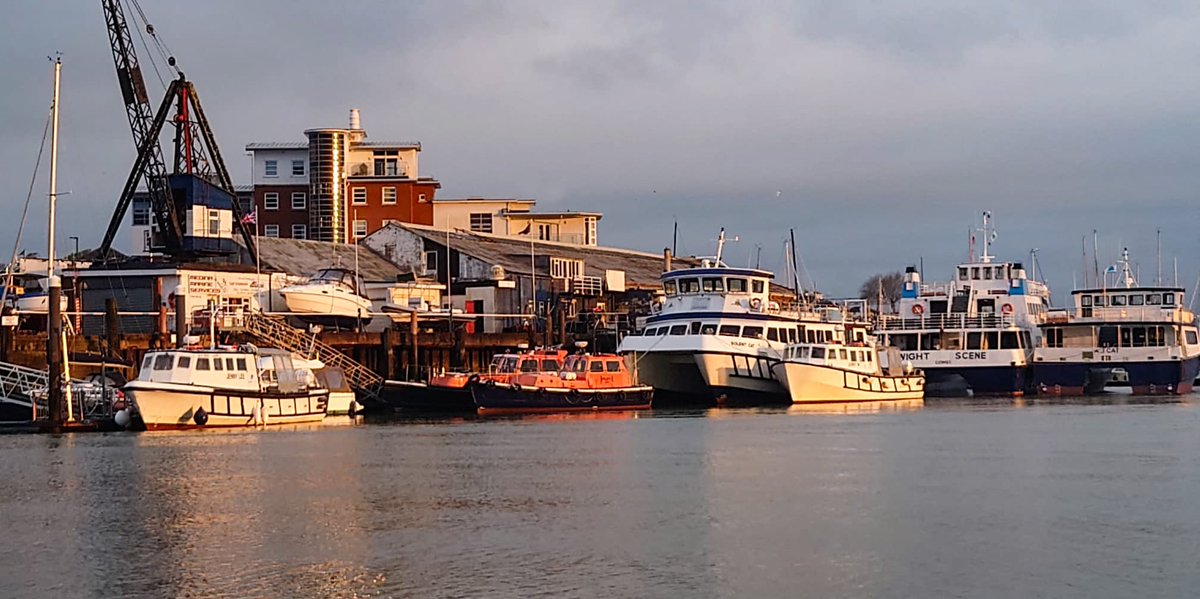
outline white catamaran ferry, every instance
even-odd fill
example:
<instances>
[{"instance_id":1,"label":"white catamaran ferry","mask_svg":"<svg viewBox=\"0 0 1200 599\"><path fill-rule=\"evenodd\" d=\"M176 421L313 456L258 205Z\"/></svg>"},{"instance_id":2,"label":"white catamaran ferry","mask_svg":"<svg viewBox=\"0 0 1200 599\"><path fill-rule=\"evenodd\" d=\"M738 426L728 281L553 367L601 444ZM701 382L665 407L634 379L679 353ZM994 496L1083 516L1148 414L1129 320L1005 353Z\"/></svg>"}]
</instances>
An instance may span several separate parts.
<instances>
[{"instance_id":1,"label":"white catamaran ferry","mask_svg":"<svg viewBox=\"0 0 1200 599\"><path fill-rule=\"evenodd\" d=\"M1184 306L1185 289L1173 287L1140 287L1131 270L1126 249L1119 264L1110 270L1117 278L1113 285L1072 291L1073 312L1052 311L1043 327L1043 343L1034 352L1034 379L1038 393L1050 395L1082 395L1101 391L1116 369L1122 369L1133 392L1140 395L1183 394L1193 391L1193 382L1200 370L1200 346L1194 314Z\"/></svg>"},{"instance_id":2,"label":"white catamaran ferry","mask_svg":"<svg viewBox=\"0 0 1200 599\"><path fill-rule=\"evenodd\" d=\"M909 267L905 273L898 315L882 317L878 334L886 343L899 349L901 359L922 370L926 377L926 396L951 396L972 393L978 396L1022 396L1027 389L1029 367L1033 349L1040 340L1039 326L1049 309L1049 289L1042 283L1029 278L1020 262L995 262L989 252L990 242L996 238L989 211L983 217L983 254L976 260L972 241L971 260L956 267L954 280L948 283L923 284L917 269Z\"/></svg>"},{"instance_id":3,"label":"white catamaran ferry","mask_svg":"<svg viewBox=\"0 0 1200 599\"><path fill-rule=\"evenodd\" d=\"M134 405L135 412L148 430L205 427L228 427L319 422L326 416L329 390L321 386L306 363L285 350L244 348L182 349L147 352L137 379L127 383L123 390Z\"/></svg>"},{"instance_id":4,"label":"white catamaran ferry","mask_svg":"<svg viewBox=\"0 0 1200 599\"><path fill-rule=\"evenodd\" d=\"M720 260L725 237L722 229L716 258L702 260L701 266L668 271L661 275L666 300L655 307L643 330L623 338L618 349L640 382L654 386L656 406L665 403L789 403L789 395L771 371L772 364L781 358L787 344L805 340L805 322L842 321L843 309L802 310L782 306L770 298L771 272L759 269L729 267Z\"/></svg>"}]
</instances>

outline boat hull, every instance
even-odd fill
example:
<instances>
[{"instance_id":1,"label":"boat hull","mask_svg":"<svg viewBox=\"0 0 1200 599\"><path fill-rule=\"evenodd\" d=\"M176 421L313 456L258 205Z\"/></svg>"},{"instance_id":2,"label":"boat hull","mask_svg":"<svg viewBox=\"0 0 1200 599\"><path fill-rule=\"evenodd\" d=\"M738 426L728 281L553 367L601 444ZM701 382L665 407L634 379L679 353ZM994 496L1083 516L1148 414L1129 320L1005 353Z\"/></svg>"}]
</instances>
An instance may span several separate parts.
<instances>
[{"instance_id":1,"label":"boat hull","mask_svg":"<svg viewBox=\"0 0 1200 599\"><path fill-rule=\"evenodd\" d=\"M470 387L448 387L429 385L425 383L388 380L384 382L380 397L385 404L394 409L435 412L474 412L476 407Z\"/></svg>"},{"instance_id":2,"label":"boat hull","mask_svg":"<svg viewBox=\"0 0 1200 599\"><path fill-rule=\"evenodd\" d=\"M349 391L340 391L336 392L330 392L327 407L327 415L345 415L357 412L357 408L356 397L354 393Z\"/></svg>"},{"instance_id":3,"label":"boat hull","mask_svg":"<svg viewBox=\"0 0 1200 599\"><path fill-rule=\"evenodd\" d=\"M1080 396L1102 391L1091 381L1103 374L1110 374L1113 368L1123 368L1128 375L1128 385L1135 395L1180 395L1192 392L1195 378L1200 372L1200 356L1187 359L1177 360L1125 362L1106 362L1102 365L1094 362L1038 362L1034 371L1035 386L1039 394L1054 396Z\"/></svg>"},{"instance_id":4,"label":"boat hull","mask_svg":"<svg viewBox=\"0 0 1200 599\"><path fill-rule=\"evenodd\" d=\"M635 352L626 353L626 362L631 371L635 371L639 381L653 387L658 395L659 405L756 405L785 404L789 402L787 391L771 373L771 359L764 356L717 352Z\"/></svg>"},{"instance_id":5,"label":"boat hull","mask_svg":"<svg viewBox=\"0 0 1200 599\"><path fill-rule=\"evenodd\" d=\"M905 401L918 400L924 398L924 377L920 375L904 375L894 376L865 374L822 365L791 362L778 362L773 367L774 374L788 390L792 403L803 403Z\"/></svg>"},{"instance_id":6,"label":"boat hull","mask_svg":"<svg viewBox=\"0 0 1200 599\"><path fill-rule=\"evenodd\" d=\"M642 410L651 408L654 392L652 387L643 385L631 387L604 389L539 388L519 385L490 385L486 383L473 383L470 387L479 414L576 412L588 412L610 410Z\"/></svg>"},{"instance_id":7,"label":"boat hull","mask_svg":"<svg viewBox=\"0 0 1200 599\"><path fill-rule=\"evenodd\" d=\"M1026 390L1028 368L1022 365L1017 366L986 366L959 368L922 368L926 378L926 397L961 397L969 393L977 397L1019 397L1024 395Z\"/></svg>"},{"instance_id":8,"label":"boat hull","mask_svg":"<svg viewBox=\"0 0 1200 599\"><path fill-rule=\"evenodd\" d=\"M298 318L320 324L352 324L361 320L365 322L371 320L371 305L369 301L358 296L346 294L328 294L301 288L290 288L280 291L288 311L294 313Z\"/></svg>"},{"instance_id":9,"label":"boat hull","mask_svg":"<svg viewBox=\"0 0 1200 599\"><path fill-rule=\"evenodd\" d=\"M294 393L262 393L247 391L199 388L195 390L131 385L125 387L127 399L133 403L140 419L148 430L199 428L243 427L319 422L326 416L329 392L323 388ZM208 417L204 424L197 423L196 414L202 408ZM256 422L255 407L264 418Z\"/></svg>"}]
</instances>

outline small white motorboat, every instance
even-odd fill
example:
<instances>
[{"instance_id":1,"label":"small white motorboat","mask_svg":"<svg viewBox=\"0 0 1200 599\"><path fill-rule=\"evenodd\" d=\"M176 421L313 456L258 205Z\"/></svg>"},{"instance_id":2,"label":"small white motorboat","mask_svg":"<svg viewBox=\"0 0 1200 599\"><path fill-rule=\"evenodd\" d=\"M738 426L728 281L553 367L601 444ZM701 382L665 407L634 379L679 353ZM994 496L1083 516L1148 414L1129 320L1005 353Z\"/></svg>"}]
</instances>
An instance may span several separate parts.
<instances>
[{"instance_id":1,"label":"small white motorboat","mask_svg":"<svg viewBox=\"0 0 1200 599\"><path fill-rule=\"evenodd\" d=\"M352 326L357 323L371 320L372 302L363 295L363 285L360 277L353 270L341 268L328 268L320 271L303 284L286 287L280 290L289 312L304 320L319 324L328 324L338 326Z\"/></svg>"}]
</instances>

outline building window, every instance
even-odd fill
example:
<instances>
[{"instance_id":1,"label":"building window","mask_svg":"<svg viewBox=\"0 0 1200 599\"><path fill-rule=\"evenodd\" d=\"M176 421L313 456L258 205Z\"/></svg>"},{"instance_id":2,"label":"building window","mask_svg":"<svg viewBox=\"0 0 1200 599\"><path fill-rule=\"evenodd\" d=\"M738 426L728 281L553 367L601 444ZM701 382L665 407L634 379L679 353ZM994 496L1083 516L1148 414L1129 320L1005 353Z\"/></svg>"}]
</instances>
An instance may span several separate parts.
<instances>
[{"instance_id":1,"label":"building window","mask_svg":"<svg viewBox=\"0 0 1200 599\"><path fill-rule=\"evenodd\" d=\"M557 225L553 224L538 224L538 239L546 241L557 241Z\"/></svg>"},{"instance_id":2,"label":"building window","mask_svg":"<svg viewBox=\"0 0 1200 599\"><path fill-rule=\"evenodd\" d=\"M585 217L585 236L584 243L585 245L594 246L598 244L597 235L597 218L589 216L590 217Z\"/></svg>"},{"instance_id":3,"label":"building window","mask_svg":"<svg viewBox=\"0 0 1200 599\"><path fill-rule=\"evenodd\" d=\"M492 233L493 231L493 215L490 213L470 213L470 230L475 232Z\"/></svg>"},{"instance_id":4,"label":"building window","mask_svg":"<svg viewBox=\"0 0 1200 599\"><path fill-rule=\"evenodd\" d=\"M374 175L378 177L395 177L400 175L398 155L398 151L393 150L387 151L373 151L374 163Z\"/></svg>"},{"instance_id":5,"label":"building window","mask_svg":"<svg viewBox=\"0 0 1200 599\"><path fill-rule=\"evenodd\" d=\"M367 220L354 220L352 225L353 235L354 239L359 239L364 238L367 234Z\"/></svg>"},{"instance_id":6,"label":"building window","mask_svg":"<svg viewBox=\"0 0 1200 599\"><path fill-rule=\"evenodd\" d=\"M291 206L293 210L302 210L306 209L306 192L293 192L291 198Z\"/></svg>"},{"instance_id":7,"label":"building window","mask_svg":"<svg viewBox=\"0 0 1200 599\"><path fill-rule=\"evenodd\" d=\"M419 203L423 203L427 202L427 198L426 194L419 194L418 199Z\"/></svg>"},{"instance_id":8,"label":"building window","mask_svg":"<svg viewBox=\"0 0 1200 599\"><path fill-rule=\"evenodd\" d=\"M294 239L307 239L307 226L303 224L293 224L291 230L291 237Z\"/></svg>"},{"instance_id":9,"label":"building window","mask_svg":"<svg viewBox=\"0 0 1200 599\"><path fill-rule=\"evenodd\" d=\"M279 238L279 225L271 225L264 225L263 230L263 235L266 237Z\"/></svg>"},{"instance_id":10,"label":"building window","mask_svg":"<svg viewBox=\"0 0 1200 599\"><path fill-rule=\"evenodd\" d=\"M277 160L265 160L264 163L264 176L269 177L278 177L278 164Z\"/></svg>"},{"instance_id":11,"label":"building window","mask_svg":"<svg viewBox=\"0 0 1200 599\"><path fill-rule=\"evenodd\" d=\"M387 187L382 189L382 203L386 205L394 205L397 201L397 192L395 187Z\"/></svg>"},{"instance_id":12,"label":"building window","mask_svg":"<svg viewBox=\"0 0 1200 599\"><path fill-rule=\"evenodd\" d=\"M352 188L352 204L357 205L365 205L367 196L366 192L366 188L360 187Z\"/></svg>"},{"instance_id":13,"label":"building window","mask_svg":"<svg viewBox=\"0 0 1200 599\"><path fill-rule=\"evenodd\" d=\"M552 278L573 279L583 275L584 271L584 263L582 260L558 258L551 258L550 263L550 275Z\"/></svg>"},{"instance_id":14,"label":"building window","mask_svg":"<svg viewBox=\"0 0 1200 599\"><path fill-rule=\"evenodd\" d=\"M149 202L136 201L133 205L133 209L132 224L135 226L146 226L150 225L150 206Z\"/></svg>"},{"instance_id":15,"label":"building window","mask_svg":"<svg viewBox=\"0 0 1200 599\"><path fill-rule=\"evenodd\" d=\"M279 204L279 194L275 192L264 193L264 209L273 211L278 210Z\"/></svg>"},{"instance_id":16,"label":"building window","mask_svg":"<svg viewBox=\"0 0 1200 599\"><path fill-rule=\"evenodd\" d=\"M425 273L428 275L435 275L438 270L438 253L435 251L426 251L424 256L425 258Z\"/></svg>"},{"instance_id":17,"label":"building window","mask_svg":"<svg viewBox=\"0 0 1200 599\"><path fill-rule=\"evenodd\" d=\"M218 236L220 233L220 212L211 209L208 213L208 232L210 236Z\"/></svg>"},{"instance_id":18,"label":"building window","mask_svg":"<svg viewBox=\"0 0 1200 599\"><path fill-rule=\"evenodd\" d=\"M305 175L306 168L305 167L305 160L292 160L292 176L297 177L301 177Z\"/></svg>"}]
</instances>

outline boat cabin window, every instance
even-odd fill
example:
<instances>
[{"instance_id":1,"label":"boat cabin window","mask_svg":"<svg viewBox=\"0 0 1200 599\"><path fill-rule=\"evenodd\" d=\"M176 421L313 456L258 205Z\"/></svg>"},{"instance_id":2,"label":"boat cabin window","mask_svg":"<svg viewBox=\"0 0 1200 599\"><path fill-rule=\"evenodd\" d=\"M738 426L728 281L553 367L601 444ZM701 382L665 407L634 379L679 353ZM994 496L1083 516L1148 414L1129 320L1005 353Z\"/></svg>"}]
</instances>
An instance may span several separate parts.
<instances>
[{"instance_id":1,"label":"boat cabin window","mask_svg":"<svg viewBox=\"0 0 1200 599\"><path fill-rule=\"evenodd\" d=\"M586 372L587 364L587 360L583 357L573 357L574 362L571 366L570 370L578 373L582 373Z\"/></svg>"},{"instance_id":2,"label":"boat cabin window","mask_svg":"<svg viewBox=\"0 0 1200 599\"><path fill-rule=\"evenodd\" d=\"M982 267L983 275L983 279L988 280L992 280L992 269L989 267Z\"/></svg>"},{"instance_id":3,"label":"boat cabin window","mask_svg":"<svg viewBox=\"0 0 1200 599\"><path fill-rule=\"evenodd\" d=\"M718 292L724 292L723 280L720 278L702 278L702 290L707 293Z\"/></svg>"},{"instance_id":4,"label":"boat cabin window","mask_svg":"<svg viewBox=\"0 0 1200 599\"><path fill-rule=\"evenodd\" d=\"M935 333L925 333L920 336L920 344L922 350L938 350L942 349L941 344L941 333Z\"/></svg>"},{"instance_id":5,"label":"boat cabin window","mask_svg":"<svg viewBox=\"0 0 1200 599\"><path fill-rule=\"evenodd\" d=\"M1163 296L1163 305L1170 306L1175 304L1175 293L1164 293Z\"/></svg>"},{"instance_id":6,"label":"boat cabin window","mask_svg":"<svg viewBox=\"0 0 1200 599\"><path fill-rule=\"evenodd\" d=\"M179 356L177 367L182 369L183 368L190 368L191 364L191 358L188 356Z\"/></svg>"},{"instance_id":7,"label":"boat cabin window","mask_svg":"<svg viewBox=\"0 0 1200 599\"><path fill-rule=\"evenodd\" d=\"M729 278L727 281L728 291L734 293L745 293L747 290L747 283L745 279L735 278Z\"/></svg>"},{"instance_id":8,"label":"boat cabin window","mask_svg":"<svg viewBox=\"0 0 1200 599\"><path fill-rule=\"evenodd\" d=\"M1189 345L1193 345L1197 344L1197 332L1194 330L1189 330L1185 332L1186 343Z\"/></svg>"},{"instance_id":9,"label":"boat cabin window","mask_svg":"<svg viewBox=\"0 0 1200 599\"><path fill-rule=\"evenodd\" d=\"M223 371L223 363L222 358L216 357L212 360L213 362L214 370L219 371Z\"/></svg>"},{"instance_id":10,"label":"boat cabin window","mask_svg":"<svg viewBox=\"0 0 1200 599\"><path fill-rule=\"evenodd\" d=\"M788 334L788 343L794 343L798 342L798 333L797 329L791 328L786 329Z\"/></svg>"},{"instance_id":11,"label":"boat cabin window","mask_svg":"<svg viewBox=\"0 0 1200 599\"><path fill-rule=\"evenodd\" d=\"M821 347L812 347L812 359L825 359L825 348Z\"/></svg>"},{"instance_id":12,"label":"boat cabin window","mask_svg":"<svg viewBox=\"0 0 1200 599\"><path fill-rule=\"evenodd\" d=\"M237 358L236 361L237 371L247 371L247 363L245 358Z\"/></svg>"},{"instance_id":13,"label":"boat cabin window","mask_svg":"<svg viewBox=\"0 0 1200 599\"><path fill-rule=\"evenodd\" d=\"M779 329L772 327L767 329L767 339L773 341L779 341Z\"/></svg>"},{"instance_id":14,"label":"boat cabin window","mask_svg":"<svg viewBox=\"0 0 1200 599\"><path fill-rule=\"evenodd\" d=\"M968 269L964 266L960 266L958 269L958 280L967 280Z\"/></svg>"},{"instance_id":15,"label":"boat cabin window","mask_svg":"<svg viewBox=\"0 0 1200 599\"><path fill-rule=\"evenodd\" d=\"M1111 297L1111 305L1115 307L1120 306L1126 306L1127 297L1124 295L1115 295Z\"/></svg>"},{"instance_id":16,"label":"boat cabin window","mask_svg":"<svg viewBox=\"0 0 1200 599\"><path fill-rule=\"evenodd\" d=\"M658 329L657 330L656 335L660 336L667 335L670 330L670 327L665 326Z\"/></svg>"},{"instance_id":17,"label":"boat cabin window","mask_svg":"<svg viewBox=\"0 0 1200 599\"><path fill-rule=\"evenodd\" d=\"M890 339L892 345L896 347L901 351L911 351L919 349L917 334L899 334L897 335L892 335Z\"/></svg>"},{"instance_id":18,"label":"boat cabin window","mask_svg":"<svg viewBox=\"0 0 1200 599\"><path fill-rule=\"evenodd\" d=\"M867 351L865 356L865 360L867 363L871 363L874 361L873 358L873 352L871 351Z\"/></svg>"},{"instance_id":19,"label":"boat cabin window","mask_svg":"<svg viewBox=\"0 0 1200 599\"><path fill-rule=\"evenodd\" d=\"M717 324L704 324L701 329L701 334L706 335L717 335Z\"/></svg>"},{"instance_id":20,"label":"boat cabin window","mask_svg":"<svg viewBox=\"0 0 1200 599\"><path fill-rule=\"evenodd\" d=\"M1104 307L1106 304L1105 297L1101 295L1096 295L1092 297L1093 301L1093 305L1097 307Z\"/></svg>"},{"instance_id":21,"label":"boat cabin window","mask_svg":"<svg viewBox=\"0 0 1200 599\"><path fill-rule=\"evenodd\" d=\"M1059 348L1063 347L1062 343L1063 333L1062 329L1056 327L1046 329L1044 334L1045 346L1049 348Z\"/></svg>"},{"instance_id":22,"label":"boat cabin window","mask_svg":"<svg viewBox=\"0 0 1200 599\"><path fill-rule=\"evenodd\" d=\"M971 350L978 350L983 349L982 333L976 332L971 332L967 334L967 345L966 349Z\"/></svg>"},{"instance_id":23,"label":"boat cabin window","mask_svg":"<svg viewBox=\"0 0 1200 599\"><path fill-rule=\"evenodd\" d=\"M235 370L235 362L233 358L226 358L225 360L226 366L226 370L233 371Z\"/></svg>"},{"instance_id":24,"label":"boat cabin window","mask_svg":"<svg viewBox=\"0 0 1200 599\"><path fill-rule=\"evenodd\" d=\"M157 371L165 370L169 370L172 368L173 356L169 354L159 354L155 359L153 369Z\"/></svg>"},{"instance_id":25,"label":"boat cabin window","mask_svg":"<svg viewBox=\"0 0 1200 599\"><path fill-rule=\"evenodd\" d=\"M604 363L599 360L591 360L589 368L590 372L604 372Z\"/></svg>"},{"instance_id":26,"label":"boat cabin window","mask_svg":"<svg viewBox=\"0 0 1200 599\"><path fill-rule=\"evenodd\" d=\"M972 267L971 270L971 279L978 280L980 277L980 268L978 267Z\"/></svg>"},{"instance_id":27,"label":"boat cabin window","mask_svg":"<svg viewBox=\"0 0 1200 599\"><path fill-rule=\"evenodd\" d=\"M676 295L677 291L677 286L675 280L669 280L664 282L664 291L666 295L671 296Z\"/></svg>"},{"instance_id":28,"label":"boat cabin window","mask_svg":"<svg viewBox=\"0 0 1200 599\"><path fill-rule=\"evenodd\" d=\"M541 362L541 371L552 372L559 370L560 366L557 360L547 359L543 359Z\"/></svg>"},{"instance_id":29,"label":"boat cabin window","mask_svg":"<svg viewBox=\"0 0 1200 599\"><path fill-rule=\"evenodd\" d=\"M538 372L539 368L538 360L534 359L525 359L520 362L520 372L527 373L534 372Z\"/></svg>"},{"instance_id":30,"label":"boat cabin window","mask_svg":"<svg viewBox=\"0 0 1200 599\"><path fill-rule=\"evenodd\" d=\"M695 335L700 334L701 330L701 322L692 322L690 326L689 333Z\"/></svg>"},{"instance_id":31,"label":"boat cabin window","mask_svg":"<svg viewBox=\"0 0 1200 599\"><path fill-rule=\"evenodd\" d=\"M679 280L679 292L684 294L691 293L698 293L700 290L700 284L698 279L688 278L690 279L683 279Z\"/></svg>"},{"instance_id":32,"label":"boat cabin window","mask_svg":"<svg viewBox=\"0 0 1200 599\"><path fill-rule=\"evenodd\" d=\"M151 369L153 360L153 356L148 354L144 358L141 369L143 370L147 370Z\"/></svg>"},{"instance_id":33,"label":"boat cabin window","mask_svg":"<svg viewBox=\"0 0 1200 599\"><path fill-rule=\"evenodd\" d=\"M1092 305L1091 296L1083 295L1080 299L1080 303L1081 307L1091 307Z\"/></svg>"},{"instance_id":34,"label":"boat cabin window","mask_svg":"<svg viewBox=\"0 0 1200 599\"><path fill-rule=\"evenodd\" d=\"M1113 347L1117 346L1118 333L1117 332L1117 327L1109 326L1100 326L1099 331L1098 342L1101 347Z\"/></svg>"},{"instance_id":35,"label":"boat cabin window","mask_svg":"<svg viewBox=\"0 0 1200 599\"><path fill-rule=\"evenodd\" d=\"M1019 338L1016 331L1005 331L1001 333L1000 340L1000 349L1019 349Z\"/></svg>"},{"instance_id":36,"label":"boat cabin window","mask_svg":"<svg viewBox=\"0 0 1200 599\"><path fill-rule=\"evenodd\" d=\"M1144 296L1140 294L1133 294L1129 296L1129 306L1140 306L1144 305Z\"/></svg>"},{"instance_id":37,"label":"boat cabin window","mask_svg":"<svg viewBox=\"0 0 1200 599\"><path fill-rule=\"evenodd\" d=\"M670 328L670 335L683 335L687 334L688 325L675 325Z\"/></svg>"},{"instance_id":38,"label":"boat cabin window","mask_svg":"<svg viewBox=\"0 0 1200 599\"><path fill-rule=\"evenodd\" d=\"M742 328L742 337L757 338L761 338L763 335L763 327L757 327L747 326Z\"/></svg>"},{"instance_id":39,"label":"boat cabin window","mask_svg":"<svg viewBox=\"0 0 1200 599\"><path fill-rule=\"evenodd\" d=\"M210 365L209 358L205 357L199 357L196 361L196 370L206 371L210 370Z\"/></svg>"},{"instance_id":40,"label":"boat cabin window","mask_svg":"<svg viewBox=\"0 0 1200 599\"><path fill-rule=\"evenodd\" d=\"M736 325L722 325L719 329L719 334L726 336L739 336L740 332L740 327Z\"/></svg>"},{"instance_id":41,"label":"boat cabin window","mask_svg":"<svg viewBox=\"0 0 1200 599\"><path fill-rule=\"evenodd\" d=\"M839 356L841 360L848 360L848 353L846 349L839 349L838 352L839 352Z\"/></svg>"},{"instance_id":42,"label":"boat cabin window","mask_svg":"<svg viewBox=\"0 0 1200 599\"><path fill-rule=\"evenodd\" d=\"M1161 305L1161 294L1147 294L1145 300L1147 305Z\"/></svg>"},{"instance_id":43,"label":"boat cabin window","mask_svg":"<svg viewBox=\"0 0 1200 599\"><path fill-rule=\"evenodd\" d=\"M620 362L616 360L610 360L605 363L607 372L620 372L621 366Z\"/></svg>"},{"instance_id":44,"label":"boat cabin window","mask_svg":"<svg viewBox=\"0 0 1200 599\"><path fill-rule=\"evenodd\" d=\"M764 290L764 281L760 280L752 280L752 289L755 294L762 293Z\"/></svg>"}]
</instances>

